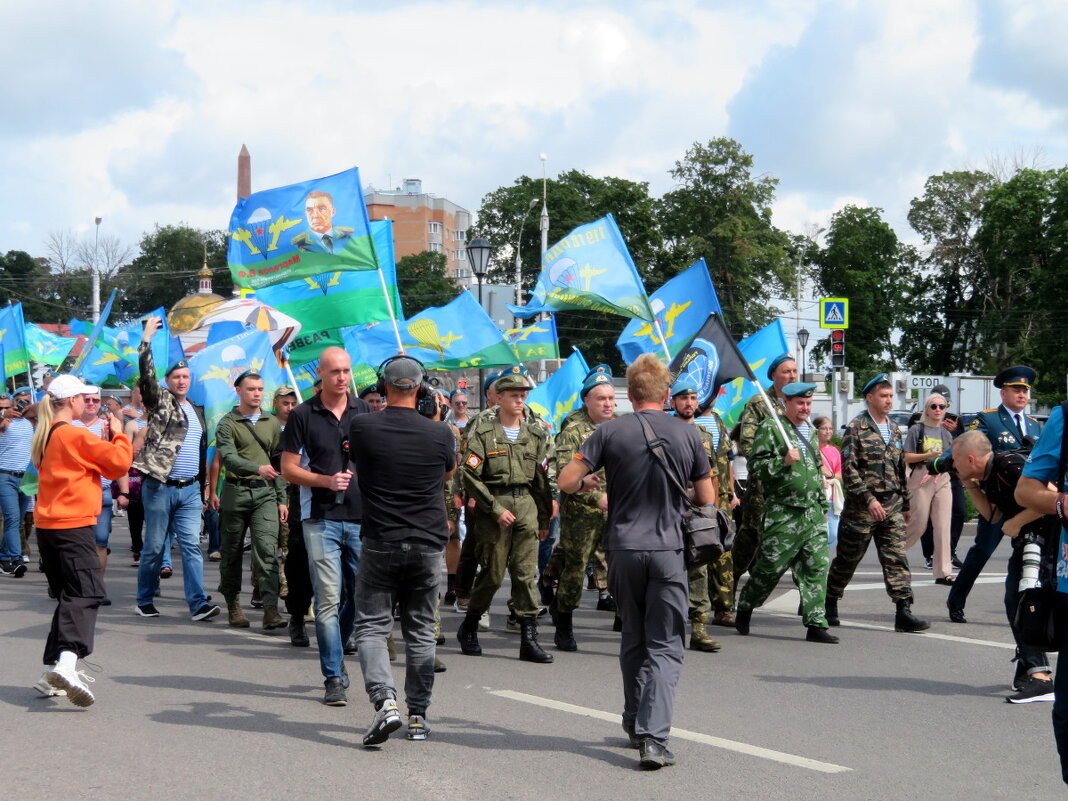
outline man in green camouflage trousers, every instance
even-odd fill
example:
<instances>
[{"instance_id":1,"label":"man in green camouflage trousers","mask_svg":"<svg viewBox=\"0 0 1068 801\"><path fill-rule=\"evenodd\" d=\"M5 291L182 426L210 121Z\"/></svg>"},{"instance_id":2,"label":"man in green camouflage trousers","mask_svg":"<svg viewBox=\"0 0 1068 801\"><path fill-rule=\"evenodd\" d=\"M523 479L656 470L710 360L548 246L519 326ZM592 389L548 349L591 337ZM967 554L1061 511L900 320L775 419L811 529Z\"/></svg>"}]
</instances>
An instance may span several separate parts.
<instances>
[{"instance_id":1,"label":"man in green camouflage trousers","mask_svg":"<svg viewBox=\"0 0 1068 801\"><path fill-rule=\"evenodd\" d=\"M560 540L555 552L560 558L559 584L555 600L556 609L554 642L561 651L576 651L577 647L573 631L573 612L580 605L586 566L599 547L607 517L607 494L602 490L562 495ZM555 461L558 473L564 469L598 425L615 417L615 398L611 375L604 372L589 375L580 391L583 407L571 416L556 440ZM596 475L604 482L603 470Z\"/></svg>"},{"instance_id":2,"label":"man in green camouflage trousers","mask_svg":"<svg viewBox=\"0 0 1068 801\"><path fill-rule=\"evenodd\" d=\"M753 609L764 604L785 572L792 567L800 592L803 621L809 641L830 644L838 643L838 638L829 633L825 610L828 555L825 493L823 483L821 457L809 441L807 420L810 413L815 384L793 383L783 388L786 418L781 430L774 419L768 418L760 426L750 452L748 468L751 476L756 475L767 491L762 537L749 579L741 593L736 614L736 628L740 634L748 635ZM789 444L783 441L783 431Z\"/></svg>"},{"instance_id":3,"label":"man in green camouflage trousers","mask_svg":"<svg viewBox=\"0 0 1068 801\"><path fill-rule=\"evenodd\" d=\"M913 599L910 571L905 550L906 517L910 508L901 433L888 414L893 405L894 394L888 374L883 373L870 380L862 391L869 410L852 419L846 429L842 445L843 480L846 498L840 520L837 551L828 575L826 613L830 626L839 625L838 603L870 543L874 539L888 595L896 603L895 631L916 632L929 629L929 622L914 617L911 610Z\"/></svg>"},{"instance_id":4,"label":"man in green camouflage trousers","mask_svg":"<svg viewBox=\"0 0 1068 801\"><path fill-rule=\"evenodd\" d=\"M727 551L716 562L688 570L689 618L691 625L691 635L688 646L691 650L714 652L720 650L721 644L709 635L706 627L712 604L711 595L722 595L724 582L728 582L726 605L729 610L733 600L733 576L731 554ZM717 447L713 447L713 434L701 425L696 425L695 418L698 407L698 385L690 375L683 375L671 386L671 404L676 417L685 422L695 425L713 469L711 478L718 506L729 512L730 502L729 459L729 440L718 417L714 418L720 427Z\"/></svg>"},{"instance_id":5,"label":"man in green camouflage trousers","mask_svg":"<svg viewBox=\"0 0 1068 801\"><path fill-rule=\"evenodd\" d=\"M481 655L477 635L479 618L487 611L508 570L511 580L511 597L521 633L520 659L543 663L552 662L552 656L541 649L537 642L535 618L538 612L535 591L538 542L547 536L552 510L552 491L546 468L550 439L540 426L531 425L524 419L525 397L531 386L516 367L496 382L499 403L493 416L475 423L473 430L468 431L463 460L463 477L465 489L476 505L475 530L480 550L481 571L475 581L464 621L457 634L464 655Z\"/></svg>"},{"instance_id":6,"label":"man in green camouflage trousers","mask_svg":"<svg viewBox=\"0 0 1068 801\"><path fill-rule=\"evenodd\" d=\"M742 503L741 523L736 534L732 554L735 588L739 579L750 567L760 542L764 513L764 493L758 478L750 472ZM739 455L747 458L759 425L772 414L762 395L758 393L749 399L744 407L739 420L740 429L737 450ZM791 354L783 353L773 360L768 367L767 376L773 383L767 394L779 416L784 419L782 388L797 380L797 365Z\"/></svg>"}]
</instances>

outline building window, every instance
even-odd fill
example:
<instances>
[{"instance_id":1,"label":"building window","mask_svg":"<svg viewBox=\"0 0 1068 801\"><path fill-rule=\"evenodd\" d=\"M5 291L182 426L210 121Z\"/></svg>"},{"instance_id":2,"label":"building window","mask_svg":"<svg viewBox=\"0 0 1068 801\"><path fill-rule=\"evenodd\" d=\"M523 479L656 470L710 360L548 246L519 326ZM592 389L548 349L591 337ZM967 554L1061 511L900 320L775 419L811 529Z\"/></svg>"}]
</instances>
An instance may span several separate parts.
<instances>
[{"instance_id":1,"label":"building window","mask_svg":"<svg viewBox=\"0 0 1068 801\"><path fill-rule=\"evenodd\" d=\"M466 249L460 249L456 251L456 259L460 261L466 261Z\"/></svg>"},{"instance_id":2,"label":"building window","mask_svg":"<svg viewBox=\"0 0 1068 801\"><path fill-rule=\"evenodd\" d=\"M428 232L432 234L440 234L442 231L442 224L439 222L428 222Z\"/></svg>"},{"instance_id":3,"label":"building window","mask_svg":"<svg viewBox=\"0 0 1068 801\"><path fill-rule=\"evenodd\" d=\"M457 241L466 241L466 230L458 230L454 232L454 236Z\"/></svg>"},{"instance_id":4,"label":"building window","mask_svg":"<svg viewBox=\"0 0 1068 801\"><path fill-rule=\"evenodd\" d=\"M432 252L438 253L442 251L442 245L439 243L432 242L428 244L427 249Z\"/></svg>"}]
</instances>

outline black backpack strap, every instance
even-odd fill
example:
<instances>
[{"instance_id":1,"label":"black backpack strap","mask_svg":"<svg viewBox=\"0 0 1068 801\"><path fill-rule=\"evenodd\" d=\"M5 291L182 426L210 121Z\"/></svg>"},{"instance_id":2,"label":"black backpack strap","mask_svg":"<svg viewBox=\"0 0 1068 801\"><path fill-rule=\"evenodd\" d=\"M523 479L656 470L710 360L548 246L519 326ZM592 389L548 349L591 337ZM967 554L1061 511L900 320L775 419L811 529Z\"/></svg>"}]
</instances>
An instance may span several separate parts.
<instances>
[{"instance_id":1,"label":"black backpack strap","mask_svg":"<svg viewBox=\"0 0 1068 801\"><path fill-rule=\"evenodd\" d=\"M651 451L667 477L682 496L687 506L693 509L700 508L692 501L686 489L673 472L668 464L662 441L655 435L650 424L639 411L635 413L642 427L649 450Z\"/></svg>"}]
</instances>

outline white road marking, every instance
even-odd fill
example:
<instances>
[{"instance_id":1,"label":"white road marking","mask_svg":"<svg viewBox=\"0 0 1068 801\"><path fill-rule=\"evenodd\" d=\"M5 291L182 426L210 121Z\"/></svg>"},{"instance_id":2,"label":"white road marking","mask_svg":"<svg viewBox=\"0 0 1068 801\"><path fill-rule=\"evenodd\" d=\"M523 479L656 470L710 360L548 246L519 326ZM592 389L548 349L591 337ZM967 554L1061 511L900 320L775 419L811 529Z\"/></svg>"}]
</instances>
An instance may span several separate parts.
<instances>
[{"instance_id":1,"label":"white road marking","mask_svg":"<svg viewBox=\"0 0 1068 801\"><path fill-rule=\"evenodd\" d=\"M835 773L850 772L851 768L761 747L673 727L670 732L672 737L682 739L814 771L825 773ZM490 694L500 697L599 720L620 725L620 715L519 692L507 690L489 690Z\"/></svg>"}]
</instances>

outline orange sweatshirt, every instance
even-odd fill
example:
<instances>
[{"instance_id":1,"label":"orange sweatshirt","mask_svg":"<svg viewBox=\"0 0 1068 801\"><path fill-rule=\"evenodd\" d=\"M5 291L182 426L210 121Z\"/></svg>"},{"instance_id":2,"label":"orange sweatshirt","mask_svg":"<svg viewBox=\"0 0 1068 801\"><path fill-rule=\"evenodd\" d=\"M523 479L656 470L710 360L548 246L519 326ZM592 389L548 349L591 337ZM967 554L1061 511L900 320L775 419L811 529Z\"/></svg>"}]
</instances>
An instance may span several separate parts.
<instances>
[{"instance_id":1,"label":"orange sweatshirt","mask_svg":"<svg viewBox=\"0 0 1068 801\"><path fill-rule=\"evenodd\" d=\"M112 441L108 442L87 429L67 424L54 429L39 469L39 489L34 513L35 525L43 529L63 529L94 526L101 511L102 490L100 475L115 480L127 474L133 458L131 441L124 434L116 433Z\"/></svg>"}]
</instances>

